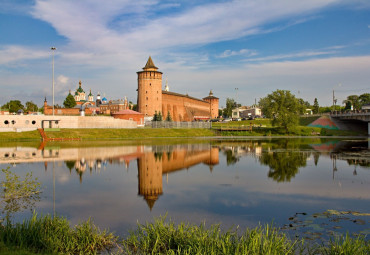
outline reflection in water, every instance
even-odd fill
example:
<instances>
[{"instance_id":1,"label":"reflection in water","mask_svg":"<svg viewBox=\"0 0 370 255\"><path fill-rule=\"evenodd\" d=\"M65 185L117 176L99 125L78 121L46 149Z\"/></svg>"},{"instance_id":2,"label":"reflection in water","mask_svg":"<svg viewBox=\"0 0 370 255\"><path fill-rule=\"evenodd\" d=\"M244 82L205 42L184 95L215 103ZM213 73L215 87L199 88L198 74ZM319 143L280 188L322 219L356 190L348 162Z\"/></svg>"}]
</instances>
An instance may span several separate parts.
<instances>
[{"instance_id":1,"label":"reflection in water","mask_svg":"<svg viewBox=\"0 0 370 255\"><path fill-rule=\"evenodd\" d=\"M263 154L260 159L260 162L265 165L268 165L269 167L268 177L278 182L290 182L292 177L293 177L297 174L300 167L306 166L306 162L308 157L309 157L309 153L291 151L287 151L281 152L272 152Z\"/></svg>"},{"instance_id":2,"label":"reflection in water","mask_svg":"<svg viewBox=\"0 0 370 255\"><path fill-rule=\"evenodd\" d=\"M159 146L153 147L153 152L148 152L137 159L138 168L139 190L139 195L143 196L147 203L151 211L155 202L163 192L162 175L183 169L187 169L195 165L202 163L209 165L211 172L213 167L219 163L219 157L218 148L212 147L209 145L187 146L171 146L166 148Z\"/></svg>"},{"instance_id":3,"label":"reflection in water","mask_svg":"<svg viewBox=\"0 0 370 255\"><path fill-rule=\"evenodd\" d=\"M29 147L18 147L0 148L0 163L21 166L16 169L31 168L40 175L50 192L44 192L49 199L37 208L51 213L55 201L57 212L70 218L76 222L84 216L90 216L98 218L110 228L123 229L139 220L150 220L155 216L168 212L171 217L187 220L191 217L217 222L249 225L253 222L270 222L273 217L278 223L282 223L297 212L315 213L333 209L340 209L366 211L364 204L369 201L368 178L370 157L367 150L354 150L363 144L346 142L296 139L243 139L238 140L213 140L200 144L155 145L122 145L99 147L88 146L75 148L63 148L56 146L46 146L43 150ZM39 171L40 167L50 168L55 161L56 188L49 172ZM56 191L53 201L51 194ZM192 167L192 171L182 171ZM166 181L171 175L171 183Z\"/></svg>"}]
</instances>

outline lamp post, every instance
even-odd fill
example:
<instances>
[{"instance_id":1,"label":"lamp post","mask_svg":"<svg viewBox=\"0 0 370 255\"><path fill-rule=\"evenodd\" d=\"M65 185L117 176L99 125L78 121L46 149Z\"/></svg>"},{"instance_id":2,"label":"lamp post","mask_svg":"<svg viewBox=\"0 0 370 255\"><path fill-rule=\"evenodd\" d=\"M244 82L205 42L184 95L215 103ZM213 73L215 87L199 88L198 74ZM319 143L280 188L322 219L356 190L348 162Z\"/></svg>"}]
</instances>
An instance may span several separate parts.
<instances>
[{"instance_id":1,"label":"lamp post","mask_svg":"<svg viewBox=\"0 0 370 255\"><path fill-rule=\"evenodd\" d=\"M52 95L53 93L52 98L52 114L54 117L54 53L56 49L55 47L51 47L50 49L52 50Z\"/></svg>"},{"instance_id":2,"label":"lamp post","mask_svg":"<svg viewBox=\"0 0 370 255\"><path fill-rule=\"evenodd\" d=\"M237 102L238 98L238 88L235 88L236 94L236 101L235 101L237 113L237 118L239 118L239 110Z\"/></svg>"}]
</instances>

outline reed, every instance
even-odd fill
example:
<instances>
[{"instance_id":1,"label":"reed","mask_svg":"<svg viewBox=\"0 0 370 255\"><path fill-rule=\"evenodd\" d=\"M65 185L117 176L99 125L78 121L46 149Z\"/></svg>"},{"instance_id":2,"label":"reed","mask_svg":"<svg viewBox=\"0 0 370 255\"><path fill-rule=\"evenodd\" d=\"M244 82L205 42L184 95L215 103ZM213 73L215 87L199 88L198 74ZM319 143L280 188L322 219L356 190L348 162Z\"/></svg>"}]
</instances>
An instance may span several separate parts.
<instances>
[{"instance_id":1,"label":"reed","mask_svg":"<svg viewBox=\"0 0 370 255\"><path fill-rule=\"evenodd\" d=\"M269 225L262 226L252 229L247 229L244 233L239 234L237 229L222 232L219 225L213 225L207 229L204 224L197 226L182 223L176 227L172 221L166 222L165 217L161 217L151 224L139 225L136 231L130 233L126 240L123 241L123 246L127 254L296 254L299 250L304 241L292 241L284 234L276 228Z\"/></svg>"},{"instance_id":2,"label":"reed","mask_svg":"<svg viewBox=\"0 0 370 255\"><path fill-rule=\"evenodd\" d=\"M83 223L78 224L73 228L70 227L68 220L62 217L53 217L49 216L38 217L35 213L30 219L14 225L8 223L0 228L0 241L9 247L15 247L28 250L34 252L62 254L95 254L99 251L110 249L116 243L116 238L113 234L106 231L101 231L89 220Z\"/></svg>"}]
</instances>

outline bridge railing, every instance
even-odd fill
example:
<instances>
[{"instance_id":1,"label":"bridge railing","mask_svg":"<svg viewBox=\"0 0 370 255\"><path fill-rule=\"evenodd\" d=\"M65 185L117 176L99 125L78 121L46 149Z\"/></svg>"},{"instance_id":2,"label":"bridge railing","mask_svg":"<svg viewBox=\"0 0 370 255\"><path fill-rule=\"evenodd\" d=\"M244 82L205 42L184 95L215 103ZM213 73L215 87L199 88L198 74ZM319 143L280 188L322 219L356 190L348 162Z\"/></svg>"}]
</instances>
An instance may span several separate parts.
<instances>
[{"instance_id":1,"label":"bridge railing","mask_svg":"<svg viewBox=\"0 0 370 255\"><path fill-rule=\"evenodd\" d=\"M370 110L364 109L366 110L358 110L343 112L338 111L332 112L329 114L332 116L359 116L368 115L370 114Z\"/></svg>"}]
</instances>

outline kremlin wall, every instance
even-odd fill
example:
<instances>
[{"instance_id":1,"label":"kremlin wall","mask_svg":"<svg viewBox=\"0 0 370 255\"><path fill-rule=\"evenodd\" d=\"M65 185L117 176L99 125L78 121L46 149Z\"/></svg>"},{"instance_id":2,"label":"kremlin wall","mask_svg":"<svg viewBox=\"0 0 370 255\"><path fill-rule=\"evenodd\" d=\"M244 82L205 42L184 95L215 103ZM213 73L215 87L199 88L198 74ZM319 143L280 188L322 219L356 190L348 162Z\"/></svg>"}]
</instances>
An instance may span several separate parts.
<instances>
[{"instance_id":1,"label":"kremlin wall","mask_svg":"<svg viewBox=\"0 0 370 255\"><path fill-rule=\"evenodd\" d=\"M44 115L0 115L0 132L8 132L12 131L17 132L35 130L39 128L136 128L138 125L143 126L146 120L151 120L155 113L161 113L164 120L169 114L173 122L187 122L203 120L207 120L218 117L219 98L213 96L212 90L208 97L201 99L169 91L168 83L162 91L162 74L154 64L150 56L142 71L137 72L138 77L137 102L138 112L132 110L132 104L128 103L126 98L123 100L112 100L108 101L105 97L102 100L98 94L95 102L92 92L87 95L83 89L81 81L79 81L79 86L74 94L74 98L77 104L75 108L54 108L54 113L52 106L48 105L45 97L44 104ZM98 116L101 114L109 114L112 116ZM70 90L68 95L72 95ZM94 115L92 117L84 115Z\"/></svg>"},{"instance_id":2,"label":"kremlin wall","mask_svg":"<svg viewBox=\"0 0 370 255\"><path fill-rule=\"evenodd\" d=\"M202 99L198 99L190 96L172 92L170 92L167 83L164 91L162 88L162 72L156 71L158 70L150 56L142 71L137 72L138 76L138 94L137 99L138 111L144 114L145 117L152 117L157 111L157 113L161 112L164 120L169 113L173 121L182 121L207 120L218 117L219 99L213 96L212 90L209 95L209 96Z\"/></svg>"},{"instance_id":3,"label":"kremlin wall","mask_svg":"<svg viewBox=\"0 0 370 255\"><path fill-rule=\"evenodd\" d=\"M183 121L187 122L197 120L207 120L218 117L219 99L213 96L212 90L207 97L200 99L185 95L169 91L167 83L164 91L162 88L162 72L159 72L150 56L142 71L137 72L138 78L138 92L137 97L138 113L144 115L136 122L143 125L143 116L150 120L156 112L160 112L165 120L169 113L173 121ZM86 101L86 94L82 87L81 80L79 86L76 90L74 97L77 104L76 108L61 108L55 109L54 114L59 115L79 115L83 106L85 115L106 114L110 114L116 118L127 119L125 116L128 112L124 110L132 110L132 105L129 105L126 98L123 100L111 100L109 101L105 98L101 99L99 93L95 102L91 90ZM44 108L45 115L52 115L52 107L48 105L45 98ZM132 118L134 112L130 112ZM71 95L71 91L68 93Z\"/></svg>"}]
</instances>

